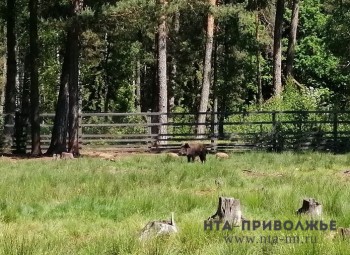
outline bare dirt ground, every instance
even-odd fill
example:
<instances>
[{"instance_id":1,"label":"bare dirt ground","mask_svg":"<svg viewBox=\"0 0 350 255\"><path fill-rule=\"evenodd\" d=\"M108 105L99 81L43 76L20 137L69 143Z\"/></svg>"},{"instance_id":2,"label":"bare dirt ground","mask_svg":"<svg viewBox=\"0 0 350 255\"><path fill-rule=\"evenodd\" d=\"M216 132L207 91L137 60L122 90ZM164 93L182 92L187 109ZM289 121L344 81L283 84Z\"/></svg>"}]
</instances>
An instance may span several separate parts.
<instances>
[{"instance_id":1,"label":"bare dirt ground","mask_svg":"<svg viewBox=\"0 0 350 255\"><path fill-rule=\"evenodd\" d=\"M105 150L101 151L95 150L85 150L81 152L81 157L91 157L100 158L113 161L121 158L129 157L137 155L157 155L157 154L148 152L144 152L124 151L117 151L115 150L111 151Z\"/></svg>"},{"instance_id":2,"label":"bare dirt ground","mask_svg":"<svg viewBox=\"0 0 350 255\"><path fill-rule=\"evenodd\" d=\"M107 160L113 161L117 160L121 158L129 157L137 155L157 155L157 153L153 153L144 151L134 151L118 150L112 149L110 150L106 149L102 150L94 149L86 149L80 151L81 155L78 157L85 158L99 158ZM28 155L21 155L5 154L0 156L0 161L7 161L28 160L45 161L49 160L53 160L54 158L50 156L31 157Z\"/></svg>"}]
</instances>

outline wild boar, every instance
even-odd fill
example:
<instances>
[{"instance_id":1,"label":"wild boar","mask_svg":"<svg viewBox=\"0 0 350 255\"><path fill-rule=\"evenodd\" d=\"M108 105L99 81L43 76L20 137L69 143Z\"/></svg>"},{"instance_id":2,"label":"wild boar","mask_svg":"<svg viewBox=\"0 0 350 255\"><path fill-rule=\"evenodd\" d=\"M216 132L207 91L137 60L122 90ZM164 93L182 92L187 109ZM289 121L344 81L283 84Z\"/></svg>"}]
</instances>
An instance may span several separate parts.
<instances>
[{"instance_id":1,"label":"wild boar","mask_svg":"<svg viewBox=\"0 0 350 255\"><path fill-rule=\"evenodd\" d=\"M178 154L183 156L186 155L189 163L191 160L191 158L193 163L195 159L198 155L199 157L201 162L204 163L206 160L207 149L205 145L200 143L192 144L185 143L185 144L181 146L181 148Z\"/></svg>"}]
</instances>

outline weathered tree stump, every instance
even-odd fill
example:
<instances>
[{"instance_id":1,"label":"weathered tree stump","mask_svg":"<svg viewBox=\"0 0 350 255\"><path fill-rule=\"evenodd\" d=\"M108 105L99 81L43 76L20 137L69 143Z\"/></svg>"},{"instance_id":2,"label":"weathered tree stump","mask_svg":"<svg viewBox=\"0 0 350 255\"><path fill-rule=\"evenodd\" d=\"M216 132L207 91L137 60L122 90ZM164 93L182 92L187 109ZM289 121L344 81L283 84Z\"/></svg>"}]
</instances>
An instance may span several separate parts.
<instances>
[{"instance_id":1,"label":"weathered tree stump","mask_svg":"<svg viewBox=\"0 0 350 255\"><path fill-rule=\"evenodd\" d=\"M345 239L349 239L350 237L350 228L346 228L340 227L339 229L338 227L338 232L341 237L345 240Z\"/></svg>"},{"instance_id":2,"label":"weathered tree stump","mask_svg":"<svg viewBox=\"0 0 350 255\"><path fill-rule=\"evenodd\" d=\"M210 220L218 220L222 222L227 222L235 226L239 226L241 224L242 218L242 214L241 210L240 201L241 200L237 199L226 197L219 197L219 202L217 212L212 216L207 219Z\"/></svg>"},{"instance_id":3,"label":"weathered tree stump","mask_svg":"<svg viewBox=\"0 0 350 255\"><path fill-rule=\"evenodd\" d=\"M303 200L303 203L301 208L297 210L297 213L298 215L305 214L312 216L321 216L322 212L322 205L313 198L307 198Z\"/></svg>"},{"instance_id":4,"label":"weathered tree stump","mask_svg":"<svg viewBox=\"0 0 350 255\"><path fill-rule=\"evenodd\" d=\"M178 232L174 219L174 213L172 213L171 216L171 220L170 220L150 221L141 231L140 240L144 240L148 239L152 237L169 234L176 233Z\"/></svg>"}]
</instances>

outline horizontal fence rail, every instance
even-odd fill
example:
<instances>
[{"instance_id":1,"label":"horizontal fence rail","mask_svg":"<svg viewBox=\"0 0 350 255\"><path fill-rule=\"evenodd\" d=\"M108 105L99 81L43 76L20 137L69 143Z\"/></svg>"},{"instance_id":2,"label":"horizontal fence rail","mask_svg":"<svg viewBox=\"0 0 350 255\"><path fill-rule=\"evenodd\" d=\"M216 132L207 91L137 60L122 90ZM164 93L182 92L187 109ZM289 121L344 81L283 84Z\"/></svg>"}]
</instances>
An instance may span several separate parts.
<instances>
[{"instance_id":1,"label":"horizontal fence rail","mask_svg":"<svg viewBox=\"0 0 350 255\"><path fill-rule=\"evenodd\" d=\"M243 111L241 112L170 113L147 112L135 113L83 113L79 115L79 141L82 147L90 147L104 149L161 150L178 150L182 142L203 142L213 151L246 150L265 150L269 151L300 150L332 151L337 152L350 151L350 111L255 111L249 112ZM4 138L5 128L12 133L12 147L17 149L22 146L26 150L30 150L30 127L28 116L18 113L0 115L0 132L1 138L0 145L1 149L8 140ZM51 113L44 113L40 115L41 121L41 147L45 150L50 145L51 133L55 114ZM160 115L167 115L168 122L162 124L158 121ZM206 118L204 123L197 123L198 114L204 114ZM204 125L204 133L196 135L197 125ZM161 126L166 126L166 132L160 135ZM6 125L3 124L7 117Z\"/></svg>"}]
</instances>

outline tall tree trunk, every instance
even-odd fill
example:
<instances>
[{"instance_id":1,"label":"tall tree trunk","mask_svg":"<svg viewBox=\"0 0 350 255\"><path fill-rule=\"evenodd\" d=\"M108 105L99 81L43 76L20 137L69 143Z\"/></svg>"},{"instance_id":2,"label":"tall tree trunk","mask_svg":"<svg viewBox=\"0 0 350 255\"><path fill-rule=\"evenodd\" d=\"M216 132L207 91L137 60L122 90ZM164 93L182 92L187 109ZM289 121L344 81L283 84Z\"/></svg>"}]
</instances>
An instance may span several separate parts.
<instances>
[{"instance_id":1,"label":"tall tree trunk","mask_svg":"<svg viewBox=\"0 0 350 255\"><path fill-rule=\"evenodd\" d=\"M25 72L29 69L28 67L26 71L25 63L25 59L29 49L28 46L29 45L25 45L19 41L17 42L16 53L17 65L16 86L16 109L21 109L21 97L23 89L25 77ZM28 66L29 68L29 63Z\"/></svg>"},{"instance_id":2,"label":"tall tree trunk","mask_svg":"<svg viewBox=\"0 0 350 255\"><path fill-rule=\"evenodd\" d=\"M260 106L261 105L263 100L262 89L261 71L260 60L260 55L259 28L260 23L259 18L259 9L258 9L255 14L256 15L255 19L256 31L256 40L257 44L256 55L256 73L257 91L257 102Z\"/></svg>"},{"instance_id":3,"label":"tall tree trunk","mask_svg":"<svg viewBox=\"0 0 350 255\"><path fill-rule=\"evenodd\" d=\"M292 13L290 32L289 36L287 53L286 66L286 75L287 79L288 77L293 75L293 65L295 52L296 40L297 30L299 17L299 0L293 0Z\"/></svg>"},{"instance_id":4,"label":"tall tree trunk","mask_svg":"<svg viewBox=\"0 0 350 255\"><path fill-rule=\"evenodd\" d=\"M171 70L169 76L169 82L170 84L168 92L168 112L172 113L175 106L175 93L177 81L178 72L178 68L177 67L178 63L176 54L178 53L177 50L178 37L180 26L180 13L178 10L174 13L173 20L173 24L174 28L173 33L173 39L169 41L171 44L169 48L171 49L171 61L170 66ZM168 133L174 134L174 126L168 126ZM173 122L173 115L168 116L168 122Z\"/></svg>"},{"instance_id":5,"label":"tall tree trunk","mask_svg":"<svg viewBox=\"0 0 350 255\"><path fill-rule=\"evenodd\" d=\"M79 125L78 124L79 99L78 95L79 89L78 87L79 83L78 81L79 77L79 61L78 63L79 55L79 34L77 25L75 24L72 30L71 45L71 52L70 56L71 60L71 65L69 79L69 103L68 126L68 138L69 136L68 145L68 152L72 153L75 155L79 155L78 129Z\"/></svg>"},{"instance_id":6,"label":"tall tree trunk","mask_svg":"<svg viewBox=\"0 0 350 255\"><path fill-rule=\"evenodd\" d=\"M73 0L71 8L71 12L72 22L68 29L66 43L66 50L65 52L60 81L60 89L56 108L54 124L52 132L51 144L46 154L59 153L67 150L67 131L68 133L68 151L76 155L79 155L78 137L79 119L79 84L78 80L79 72L79 65L78 61L79 57L79 42L80 26L76 14L82 10L83 0Z\"/></svg>"},{"instance_id":7,"label":"tall tree trunk","mask_svg":"<svg viewBox=\"0 0 350 255\"><path fill-rule=\"evenodd\" d=\"M37 16L38 4L38 0L29 0L29 7L30 17L29 21L30 33L29 35L30 39L30 94L31 110L30 114L31 130L31 155L36 156L41 155L40 136L40 121L39 96L38 70L38 20Z\"/></svg>"},{"instance_id":8,"label":"tall tree trunk","mask_svg":"<svg viewBox=\"0 0 350 255\"><path fill-rule=\"evenodd\" d=\"M172 51L171 71L170 76L170 83L169 96L169 100L168 107L170 112L171 112L175 105L175 92L176 84L177 72L176 45L178 41L178 35L180 27L180 12L176 11L173 18L174 26L173 45L171 45Z\"/></svg>"},{"instance_id":9,"label":"tall tree trunk","mask_svg":"<svg viewBox=\"0 0 350 255\"><path fill-rule=\"evenodd\" d=\"M164 113L159 116L159 120L160 126L158 133L159 135L159 139L162 139L159 144L164 144L167 142L163 139L167 139L165 135L163 135L167 133L167 126L165 125L167 122L167 102L168 98L167 87L167 56L166 41L167 37L166 24L166 15L163 13L160 18L160 21L158 27L158 72L159 94L159 105L158 109L160 113ZM164 9L167 4L166 0L160 0L159 2Z\"/></svg>"},{"instance_id":10,"label":"tall tree trunk","mask_svg":"<svg viewBox=\"0 0 350 255\"><path fill-rule=\"evenodd\" d=\"M79 143L78 139L79 117L79 70L79 46L80 26L79 21L77 15L82 9L83 4L83 0L74 0L74 17L72 25L72 31L70 41L71 45L70 60L71 64L70 68L69 81L69 104L68 127L68 137L69 135L68 150L69 152L75 155L79 155Z\"/></svg>"},{"instance_id":11,"label":"tall tree trunk","mask_svg":"<svg viewBox=\"0 0 350 255\"><path fill-rule=\"evenodd\" d=\"M1 88L0 103L0 114L2 114L4 113L4 109L5 93L5 86L6 76L7 68L6 55L4 55L3 60L4 58L3 73L3 87ZM6 34L6 29L4 26L4 34ZM5 45L6 43L6 37L5 39Z\"/></svg>"},{"instance_id":12,"label":"tall tree trunk","mask_svg":"<svg viewBox=\"0 0 350 255\"><path fill-rule=\"evenodd\" d=\"M68 87L70 68L70 42L71 32L69 29L67 36L64 57L61 74L60 81L60 86L58 98L56 107L55 112L55 117L52 131L51 142L49 148L46 153L49 155L54 154L61 153L66 151L67 125L68 125L69 97Z\"/></svg>"},{"instance_id":13,"label":"tall tree trunk","mask_svg":"<svg viewBox=\"0 0 350 255\"><path fill-rule=\"evenodd\" d=\"M30 115L31 108L30 101L30 70L31 66L30 59L30 50L31 49L27 48L24 59L24 65L23 70L24 70L22 86L20 94L21 98L19 99L20 103L20 113L17 113L17 117L15 129L16 145L16 149L13 153L20 154L26 154L27 133Z\"/></svg>"},{"instance_id":14,"label":"tall tree trunk","mask_svg":"<svg viewBox=\"0 0 350 255\"><path fill-rule=\"evenodd\" d=\"M274 37L273 58L273 82L274 96L278 96L281 94L282 90L282 51L281 47L282 33L283 20L284 10L284 0L277 0L276 3L276 13L275 20Z\"/></svg>"},{"instance_id":15,"label":"tall tree trunk","mask_svg":"<svg viewBox=\"0 0 350 255\"><path fill-rule=\"evenodd\" d=\"M8 153L11 151L12 139L14 128L8 125L14 125L14 113L16 109L16 80L17 72L16 49L16 42L15 25L16 9L15 11L16 1L14 0L7 0L7 57L7 63L5 92L4 113L6 114L4 122L4 152Z\"/></svg>"},{"instance_id":16,"label":"tall tree trunk","mask_svg":"<svg viewBox=\"0 0 350 255\"><path fill-rule=\"evenodd\" d=\"M159 86L160 88L159 81L159 47L158 49L159 41L159 35L157 34L154 39L154 54L155 64L153 64L153 63L148 66L145 65L144 72L145 83L149 83L149 88L146 88L145 91L148 95L144 96L147 105L147 110L151 109L151 111L155 111L153 112L159 111ZM157 134L158 132L158 128L159 127L156 126L152 127L152 133ZM153 122L157 122L158 120L158 116L152 116L152 123Z\"/></svg>"},{"instance_id":17,"label":"tall tree trunk","mask_svg":"<svg viewBox=\"0 0 350 255\"><path fill-rule=\"evenodd\" d=\"M230 45L228 40L229 34L229 28L230 24L225 24L224 29L223 49L223 64L224 68L223 73L223 78L224 82L223 87L220 91L220 96L219 107L220 115L218 116L219 122L219 128L218 126L219 132L219 138L223 139L224 135L224 121L226 117L226 112L228 97L227 93L225 93L225 91L228 87L229 79L229 68L230 64L229 63L230 51L229 47ZM227 0L225 0L225 4L227 4L230 2Z\"/></svg>"},{"instance_id":18,"label":"tall tree trunk","mask_svg":"<svg viewBox=\"0 0 350 255\"><path fill-rule=\"evenodd\" d=\"M218 93L217 89L218 71L218 62L217 58L218 50L218 42L216 41L214 46L214 63L213 67L214 71L213 80L213 99L212 118L212 133L213 137L211 139L212 147L213 151L216 151L217 149L218 128Z\"/></svg>"},{"instance_id":19,"label":"tall tree trunk","mask_svg":"<svg viewBox=\"0 0 350 255\"><path fill-rule=\"evenodd\" d=\"M198 123L205 123L206 117L206 113L208 106L210 88L211 76L211 60L213 48L214 26L214 18L213 13L209 12L207 20L206 43L205 56L204 60L203 77L202 84L201 97L199 109L199 113L205 113L203 114L198 114ZM205 130L205 125L198 124L197 129L197 137L203 137ZM209 0L210 7L214 7L216 4L216 0Z\"/></svg>"},{"instance_id":20,"label":"tall tree trunk","mask_svg":"<svg viewBox=\"0 0 350 255\"><path fill-rule=\"evenodd\" d=\"M1 91L0 98L0 114L3 114L4 112L4 108L3 106L5 98L5 88L3 87Z\"/></svg>"},{"instance_id":21,"label":"tall tree trunk","mask_svg":"<svg viewBox=\"0 0 350 255\"><path fill-rule=\"evenodd\" d=\"M106 45L104 57L104 88L105 86L104 95L104 112L108 112L109 108L109 88L110 84L109 77L108 64L110 53L110 39L108 35L108 33L106 33L105 36L105 41ZM106 120L108 120L108 117L106 117Z\"/></svg>"},{"instance_id":22,"label":"tall tree trunk","mask_svg":"<svg viewBox=\"0 0 350 255\"><path fill-rule=\"evenodd\" d=\"M20 108L20 112L28 117L28 121L29 120L31 108L30 99L31 93L30 95L31 90L30 85L31 87L30 78L31 64L30 47L28 47L26 55L25 53L24 64L24 71L23 84L22 89L20 94L21 96L20 102L21 107Z\"/></svg>"},{"instance_id":23,"label":"tall tree trunk","mask_svg":"<svg viewBox=\"0 0 350 255\"><path fill-rule=\"evenodd\" d=\"M135 104L136 112L141 112L141 64L139 59L136 60L135 75Z\"/></svg>"}]
</instances>

